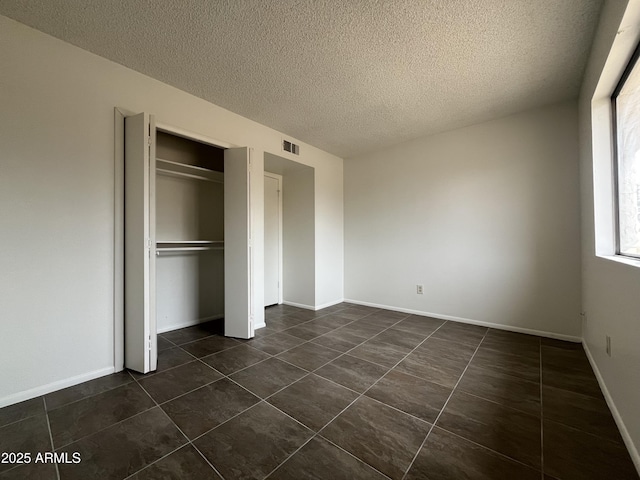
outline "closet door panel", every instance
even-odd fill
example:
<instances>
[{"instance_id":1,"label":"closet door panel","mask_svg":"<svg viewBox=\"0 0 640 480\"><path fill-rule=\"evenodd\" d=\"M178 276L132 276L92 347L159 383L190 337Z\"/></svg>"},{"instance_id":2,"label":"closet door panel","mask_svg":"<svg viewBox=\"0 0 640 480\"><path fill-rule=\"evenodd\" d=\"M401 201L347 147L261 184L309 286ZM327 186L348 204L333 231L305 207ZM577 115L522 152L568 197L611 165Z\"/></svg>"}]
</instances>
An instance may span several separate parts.
<instances>
[{"instance_id":1,"label":"closet door panel","mask_svg":"<svg viewBox=\"0 0 640 480\"><path fill-rule=\"evenodd\" d=\"M254 334L251 283L251 246L250 149L246 148L232 148L225 150L224 167L224 195L225 293L225 335L240 338L252 338Z\"/></svg>"},{"instance_id":2,"label":"closet door panel","mask_svg":"<svg viewBox=\"0 0 640 480\"><path fill-rule=\"evenodd\" d=\"M155 126L153 116L144 113L125 118L125 366L138 372L145 373L156 369L157 359L155 305Z\"/></svg>"}]
</instances>

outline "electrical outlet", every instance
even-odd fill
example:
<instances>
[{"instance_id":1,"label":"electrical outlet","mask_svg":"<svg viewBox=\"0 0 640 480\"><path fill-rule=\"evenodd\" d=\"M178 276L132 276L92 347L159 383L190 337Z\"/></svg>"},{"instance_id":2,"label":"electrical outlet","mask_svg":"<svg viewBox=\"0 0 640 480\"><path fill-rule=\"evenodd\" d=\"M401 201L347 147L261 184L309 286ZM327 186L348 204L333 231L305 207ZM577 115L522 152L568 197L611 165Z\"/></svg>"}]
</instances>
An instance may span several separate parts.
<instances>
[{"instance_id":1,"label":"electrical outlet","mask_svg":"<svg viewBox=\"0 0 640 480\"><path fill-rule=\"evenodd\" d=\"M417 294L423 294L423 285L419 284L417 285L416 286L416 290Z\"/></svg>"},{"instance_id":2,"label":"electrical outlet","mask_svg":"<svg viewBox=\"0 0 640 480\"><path fill-rule=\"evenodd\" d=\"M611 348L611 337L607 335L606 338L606 351L607 355L611 357L612 353Z\"/></svg>"}]
</instances>

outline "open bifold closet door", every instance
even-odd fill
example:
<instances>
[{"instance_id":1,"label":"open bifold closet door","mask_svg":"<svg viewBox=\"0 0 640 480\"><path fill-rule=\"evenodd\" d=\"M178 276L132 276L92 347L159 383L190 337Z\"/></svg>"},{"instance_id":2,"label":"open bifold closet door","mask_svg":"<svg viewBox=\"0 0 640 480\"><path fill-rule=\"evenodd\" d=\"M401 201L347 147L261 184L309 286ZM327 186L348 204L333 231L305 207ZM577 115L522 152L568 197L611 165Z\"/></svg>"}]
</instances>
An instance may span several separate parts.
<instances>
[{"instance_id":1,"label":"open bifold closet door","mask_svg":"<svg viewBox=\"0 0 640 480\"><path fill-rule=\"evenodd\" d=\"M252 267L251 194L250 148L227 148L224 153L225 185L224 199L225 205L224 219L225 243L225 336L247 339L254 336L252 288Z\"/></svg>"},{"instance_id":2,"label":"open bifold closet door","mask_svg":"<svg viewBox=\"0 0 640 480\"><path fill-rule=\"evenodd\" d=\"M125 118L125 273L124 277L125 289L124 301L125 325L125 367L143 373L155 370L157 366L157 338L155 307L155 137L156 130L153 116L144 113Z\"/></svg>"},{"instance_id":3,"label":"open bifold closet door","mask_svg":"<svg viewBox=\"0 0 640 480\"><path fill-rule=\"evenodd\" d=\"M224 322L224 336L248 339L254 336L252 285L251 202L251 150L247 148L225 148L203 139L192 139L183 131L173 134L170 128L156 126L153 115L143 113L125 118L124 201L124 366L143 374L157 369L157 334L186 327L201 328L196 325L205 322ZM220 331L210 325L203 329L207 332ZM174 157L156 158L157 152Z\"/></svg>"}]
</instances>

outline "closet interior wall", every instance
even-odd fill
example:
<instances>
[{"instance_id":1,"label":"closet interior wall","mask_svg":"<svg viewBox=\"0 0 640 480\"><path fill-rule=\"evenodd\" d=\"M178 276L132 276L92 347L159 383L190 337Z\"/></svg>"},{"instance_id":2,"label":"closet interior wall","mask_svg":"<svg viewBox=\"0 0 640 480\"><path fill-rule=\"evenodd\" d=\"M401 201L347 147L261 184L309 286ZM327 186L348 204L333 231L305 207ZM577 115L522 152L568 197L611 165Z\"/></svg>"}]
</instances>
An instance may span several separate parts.
<instances>
[{"instance_id":1,"label":"closet interior wall","mask_svg":"<svg viewBox=\"0 0 640 480\"><path fill-rule=\"evenodd\" d=\"M158 130L156 153L156 246L158 253L156 267L156 313L158 334L224 316L224 149L190 140Z\"/></svg>"}]
</instances>

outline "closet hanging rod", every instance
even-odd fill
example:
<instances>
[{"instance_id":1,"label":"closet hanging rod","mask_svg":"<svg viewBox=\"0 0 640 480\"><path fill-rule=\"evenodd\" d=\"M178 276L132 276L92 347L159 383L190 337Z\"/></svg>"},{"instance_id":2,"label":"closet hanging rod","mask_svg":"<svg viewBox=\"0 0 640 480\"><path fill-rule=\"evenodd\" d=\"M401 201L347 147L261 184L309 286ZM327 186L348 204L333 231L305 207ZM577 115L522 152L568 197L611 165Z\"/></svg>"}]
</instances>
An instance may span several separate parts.
<instances>
[{"instance_id":1,"label":"closet hanging rod","mask_svg":"<svg viewBox=\"0 0 640 480\"><path fill-rule=\"evenodd\" d=\"M192 252L203 251L220 250L224 250L224 247L165 247L163 248L161 247L156 249L156 255L159 255L163 253L176 253L185 252L183 253Z\"/></svg>"},{"instance_id":2,"label":"closet hanging rod","mask_svg":"<svg viewBox=\"0 0 640 480\"><path fill-rule=\"evenodd\" d=\"M203 176L180 172L160 168L156 168L156 172L168 176L172 176L177 177L194 179L212 182L217 183L224 183L223 181Z\"/></svg>"},{"instance_id":3,"label":"closet hanging rod","mask_svg":"<svg viewBox=\"0 0 640 480\"><path fill-rule=\"evenodd\" d=\"M217 241L215 240L158 240L155 242L159 245L164 244L222 244L225 242L222 240Z\"/></svg>"}]
</instances>

